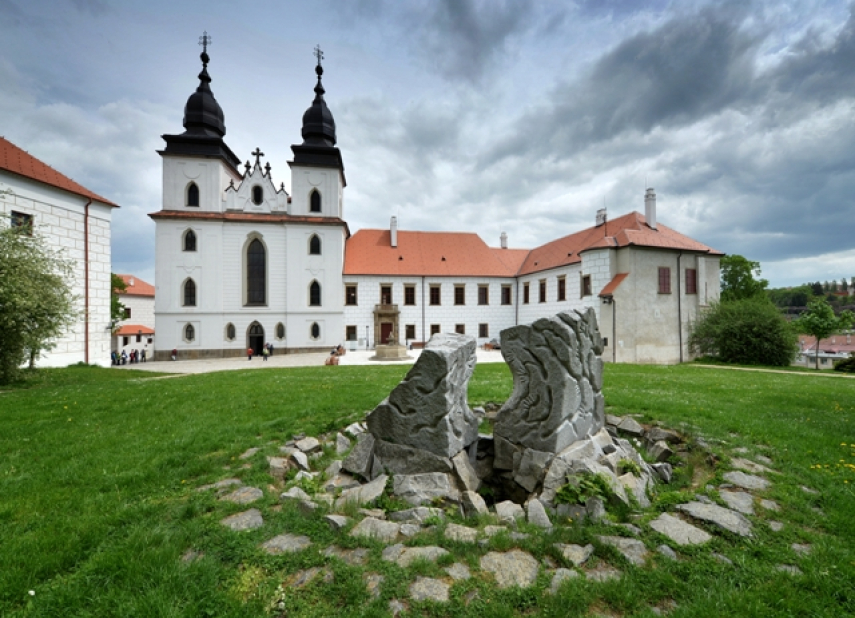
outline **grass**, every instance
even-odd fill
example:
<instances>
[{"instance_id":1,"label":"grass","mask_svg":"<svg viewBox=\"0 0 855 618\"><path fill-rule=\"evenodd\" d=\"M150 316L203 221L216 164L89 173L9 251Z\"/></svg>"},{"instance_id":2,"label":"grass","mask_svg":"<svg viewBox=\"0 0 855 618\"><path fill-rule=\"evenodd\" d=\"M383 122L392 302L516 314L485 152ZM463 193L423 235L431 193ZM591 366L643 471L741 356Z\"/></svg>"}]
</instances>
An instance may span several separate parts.
<instances>
[{"instance_id":1,"label":"grass","mask_svg":"<svg viewBox=\"0 0 855 618\"><path fill-rule=\"evenodd\" d=\"M445 576L441 565L422 563L404 570L379 558L383 545L332 532L319 515L306 517L286 505L279 508L265 459L296 432L314 435L342 428L375 406L404 375L407 366L342 367L229 372L153 380L149 373L81 367L38 372L32 380L0 394L0 616L387 616L390 598L406 599L415 575ZM677 602L670 616L855 616L855 470L855 408L855 380L686 366L668 367L607 365L605 394L609 414L639 414L642 421L656 421L706 439L723 470L736 446L771 457L780 473L764 496L783 506L774 517L786 525L781 533L772 533L757 516L753 541L719 535L706 547L678 551L684 559L674 563L654 555L652 568L632 568L613 549L599 545L595 535L616 533L604 524L567 527L517 543L500 534L485 548L444 541L440 529L417 540L418 544L441 544L473 571L473 578L453 585L449 604L410 603L411 615L566 616L653 616L652 609ZM552 543L595 543L594 565L608 563L625 571L621 581L599 584L580 578L565 583L557 596L543 594L550 580L543 570L535 587L500 591L478 569L478 558L489 550L520 547L541 560L561 561ZM231 476L265 490L266 497L255 505L264 512L264 528L237 534L219 525L220 518L246 508L217 501L211 492L196 492L195 487ZM471 405L505 401L511 390L511 376L503 364L478 366L468 391ZM297 554L271 557L257 549L260 543L283 531L310 536L314 547ZM317 549L332 545L371 548L367 567L354 567L320 555ZM295 589L287 583L296 571L313 566L329 568L334 578ZM369 572L385 576L377 600L368 594L362 577ZM805 574L796 577L775 571L776 564L796 564ZM647 528L643 539L651 550L666 540ZM812 544L811 554L797 557L789 546L795 542ZM684 496L663 488L661 509ZM262 450L244 463L237 456L255 445ZM180 560L189 548L204 555L195 561ZM732 560L731 566L714 559L714 551ZM817 496L800 490L802 484L818 490Z\"/></svg>"}]
</instances>

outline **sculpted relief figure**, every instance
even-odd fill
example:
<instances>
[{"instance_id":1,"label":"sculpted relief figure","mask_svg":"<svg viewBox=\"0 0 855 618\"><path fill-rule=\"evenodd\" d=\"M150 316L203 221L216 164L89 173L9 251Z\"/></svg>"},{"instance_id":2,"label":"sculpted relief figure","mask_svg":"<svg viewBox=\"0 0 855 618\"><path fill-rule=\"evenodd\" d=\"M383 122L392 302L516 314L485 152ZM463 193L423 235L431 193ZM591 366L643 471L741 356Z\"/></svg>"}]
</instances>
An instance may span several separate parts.
<instances>
[{"instance_id":1,"label":"sculpted relief figure","mask_svg":"<svg viewBox=\"0 0 855 618\"><path fill-rule=\"evenodd\" d=\"M602 343L593 309L589 308L585 313L565 312L549 318L542 318L529 325L514 326L501 332L501 351L513 374L514 388L511 396L498 413L494 434L524 448L545 452L558 453L576 441L595 434L604 427L604 399L601 392L603 376Z\"/></svg>"},{"instance_id":2,"label":"sculpted relief figure","mask_svg":"<svg viewBox=\"0 0 855 618\"><path fill-rule=\"evenodd\" d=\"M478 433L478 420L469 407L467 401L468 382L474 370L476 359L476 340L470 336L442 333L433 336L404 380L367 417L368 428L375 438L391 443L422 449L446 458L452 457L475 440Z\"/></svg>"}]
</instances>

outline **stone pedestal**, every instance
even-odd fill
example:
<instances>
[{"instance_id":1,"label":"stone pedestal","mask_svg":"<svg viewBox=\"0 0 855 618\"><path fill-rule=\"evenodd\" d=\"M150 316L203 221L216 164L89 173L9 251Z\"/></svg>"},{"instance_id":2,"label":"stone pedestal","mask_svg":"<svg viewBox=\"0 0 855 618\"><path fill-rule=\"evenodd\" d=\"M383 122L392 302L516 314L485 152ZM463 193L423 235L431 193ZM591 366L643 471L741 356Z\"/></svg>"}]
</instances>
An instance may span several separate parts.
<instances>
[{"instance_id":1,"label":"stone pedestal","mask_svg":"<svg viewBox=\"0 0 855 618\"><path fill-rule=\"evenodd\" d=\"M369 359L371 360L376 361L396 361L409 359L406 346L398 345L377 345L375 349L375 355Z\"/></svg>"}]
</instances>

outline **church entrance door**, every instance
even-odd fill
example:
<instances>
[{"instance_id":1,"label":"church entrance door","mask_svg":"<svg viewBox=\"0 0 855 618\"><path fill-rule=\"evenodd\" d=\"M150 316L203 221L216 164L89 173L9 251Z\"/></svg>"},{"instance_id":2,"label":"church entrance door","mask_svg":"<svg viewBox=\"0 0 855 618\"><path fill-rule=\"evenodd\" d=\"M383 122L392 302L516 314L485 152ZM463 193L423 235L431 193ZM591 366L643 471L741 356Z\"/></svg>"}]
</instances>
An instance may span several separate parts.
<instances>
[{"instance_id":1,"label":"church entrance door","mask_svg":"<svg viewBox=\"0 0 855 618\"><path fill-rule=\"evenodd\" d=\"M382 322L380 326L381 326L381 344L386 345L388 342L393 329L393 323Z\"/></svg>"},{"instance_id":2,"label":"church entrance door","mask_svg":"<svg viewBox=\"0 0 855 618\"><path fill-rule=\"evenodd\" d=\"M250 326L248 333L248 348L252 348L254 352L254 355L261 355L265 341L264 340L264 328L257 322L253 322Z\"/></svg>"}]
</instances>

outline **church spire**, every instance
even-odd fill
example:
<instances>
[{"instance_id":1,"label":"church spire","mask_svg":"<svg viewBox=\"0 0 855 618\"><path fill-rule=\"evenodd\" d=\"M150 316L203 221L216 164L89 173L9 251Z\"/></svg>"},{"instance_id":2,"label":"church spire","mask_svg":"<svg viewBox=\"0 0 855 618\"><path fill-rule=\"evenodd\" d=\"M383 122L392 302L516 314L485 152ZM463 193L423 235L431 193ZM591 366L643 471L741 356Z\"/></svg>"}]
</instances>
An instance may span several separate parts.
<instances>
[{"instance_id":1,"label":"church spire","mask_svg":"<svg viewBox=\"0 0 855 618\"><path fill-rule=\"evenodd\" d=\"M225 135L224 115L222 109L217 102L210 87L211 79L207 71L207 66L210 61L210 57L207 53L207 47L212 41L211 36L205 31L199 39L199 44L203 46L203 51L200 55L203 67L198 76L200 83L196 90L189 98L185 107L183 124L187 133L221 137Z\"/></svg>"},{"instance_id":2,"label":"church spire","mask_svg":"<svg viewBox=\"0 0 855 618\"><path fill-rule=\"evenodd\" d=\"M310 108L304 113L303 118L302 136L304 140L303 145L315 145L333 147L336 143L335 123L332 115L323 97L325 90L322 84L323 66L322 68L323 53L319 45L314 48L314 54L317 59L315 70L317 77L317 83L314 89L315 97Z\"/></svg>"}]
</instances>

